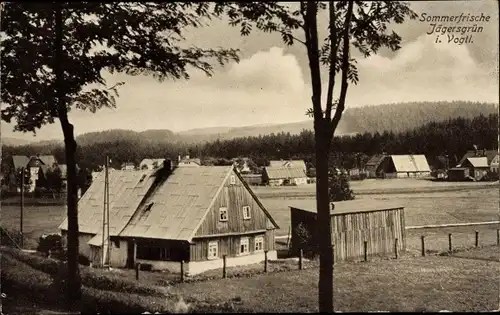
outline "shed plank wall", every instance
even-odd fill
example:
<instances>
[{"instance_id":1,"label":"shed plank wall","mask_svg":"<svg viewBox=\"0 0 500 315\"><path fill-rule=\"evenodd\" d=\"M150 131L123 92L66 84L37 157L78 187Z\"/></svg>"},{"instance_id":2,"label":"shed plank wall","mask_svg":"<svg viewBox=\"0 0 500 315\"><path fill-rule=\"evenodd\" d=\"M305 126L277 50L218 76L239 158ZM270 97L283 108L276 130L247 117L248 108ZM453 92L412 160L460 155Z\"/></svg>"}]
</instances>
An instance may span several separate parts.
<instances>
[{"instance_id":1,"label":"shed plank wall","mask_svg":"<svg viewBox=\"0 0 500 315\"><path fill-rule=\"evenodd\" d=\"M399 250L406 250L406 232L405 228L404 208L398 209L367 212L350 213L332 216L332 243L334 247L334 261L338 262L353 259L361 259L364 255L364 241L367 240L367 249L368 255L379 254L383 255L393 253L394 249L395 238L398 238L398 244ZM318 242L316 215L317 214L292 208L291 212L292 234L292 252L296 254L299 249L299 245L297 241L297 236L296 228L301 221L304 224L312 236L312 247L317 246Z\"/></svg>"}]
</instances>

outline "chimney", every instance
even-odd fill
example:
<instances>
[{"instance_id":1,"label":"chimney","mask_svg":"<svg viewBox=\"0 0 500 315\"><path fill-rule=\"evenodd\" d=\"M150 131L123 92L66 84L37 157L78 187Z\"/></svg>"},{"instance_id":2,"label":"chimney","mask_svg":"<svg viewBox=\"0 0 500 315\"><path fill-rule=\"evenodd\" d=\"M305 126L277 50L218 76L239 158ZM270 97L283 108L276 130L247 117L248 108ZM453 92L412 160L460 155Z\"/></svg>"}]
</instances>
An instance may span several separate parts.
<instances>
[{"instance_id":1,"label":"chimney","mask_svg":"<svg viewBox=\"0 0 500 315\"><path fill-rule=\"evenodd\" d=\"M163 170L167 175L171 173L172 169L172 163L170 159L165 159L163 162Z\"/></svg>"}]
</instances>

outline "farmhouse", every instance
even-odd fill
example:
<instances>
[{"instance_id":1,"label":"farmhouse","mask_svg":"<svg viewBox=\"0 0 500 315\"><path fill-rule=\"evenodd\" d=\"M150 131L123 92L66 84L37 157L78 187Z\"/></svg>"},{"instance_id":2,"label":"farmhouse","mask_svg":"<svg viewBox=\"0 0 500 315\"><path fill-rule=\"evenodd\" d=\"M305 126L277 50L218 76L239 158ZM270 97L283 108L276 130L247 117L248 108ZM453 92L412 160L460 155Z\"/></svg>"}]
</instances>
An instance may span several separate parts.
<instances>
[{"instance_id":1,"label":"farmhouse","mask_svg":"<svg viewBox=\"0 0 500 315\"><path fill-rule=\"evenodd\" d=\"M270 186L293 185L300 185L307 184L307 176L305 170L301 167L265 167L262 176L262 182Z\"/></svg>"},{"instance_id":2,"label":"farmhouse","mask_svg":"<svg viewBox=\"0 0 500 315\"><path fill-rule=\"evenodd\" d=\"M368 174L373 178L397 178L420 177L425 177L430 176L431 171L425 155L384 155L381 157L373 157L367 166Z\"/></svg>"},{"instance_id":3,"label":"farmhouse","mask_svg":"<svg viewBox=\"0 0 500 315\"><path fill-rule=\"evenodd\" d=\"M189 274L196 274L208 270L222 267L223 256L227 257L227 266L250 264L262 261L266 249L269 259L276 259L276 252L274 248L274 230L279 227L249 187L235 170L233 166L216 166L182 167L172 169L167 159L163 168L156 170L148 170L135 172L116 170L109 170L110 208L110 265L116 267L132 267L137 263L149 265L153 270L169 270L177 273L180 269L180 261L184 261L184 270ZM103 212L104 176L98 176L79 201L80 252L99 265L103 244ZM67 229L67 220L59 226L65 236Z\"/></svg>"},{"instance_id":4,"label":"farmhouse","mask_svg":"<svg viewBox=\"0 0 500 315\"><path fill-rule=\"evenodd\" d=\"M486 150L484 149L480 150L476 149L474 150L470 150L466 152L457 165L457 167L463 167L463 163L469 158L476 157L486 157L488 165L491 165L492 162L495 157L498 153L496 150Z\"/></svg>"},{"instance_id":5,"label":"farmhouse","mask_svg":"<svg viewBox=\"0 0 500 315\"><path fill-rule=\"evenodd\" d=\"M353 200L349 201L335 202L332 206L331 214L332 234L332 243L334 247L334 261L338 262L358 259L364 256L364 241L367 241L367 255L382 255L394 253L396 239L398 239L398 250L406 250L406 240L404 207L400 205L389 202L370 200ZM293 255L298 255L301 248L305 254L318 254L319 236L317 226L317 215L315 201L303 201L301 205L291 206L291 225L292 229L291 250Z\"/></svg>"},{"instance_id":6,"label":"farmhouse","mask_svg":"<svg viewBox=\"0 0 500 315\"><path fill-rule=\"evenodd\" d=\"M461 167L464 168L468 169L469 172L468 177L473 180L475 181L479 181L484 178L487 174L490 168L488 164L488 162L487 157L470 157L465 160L465 161L461 163Z\"/></svg>"}]
</instances>

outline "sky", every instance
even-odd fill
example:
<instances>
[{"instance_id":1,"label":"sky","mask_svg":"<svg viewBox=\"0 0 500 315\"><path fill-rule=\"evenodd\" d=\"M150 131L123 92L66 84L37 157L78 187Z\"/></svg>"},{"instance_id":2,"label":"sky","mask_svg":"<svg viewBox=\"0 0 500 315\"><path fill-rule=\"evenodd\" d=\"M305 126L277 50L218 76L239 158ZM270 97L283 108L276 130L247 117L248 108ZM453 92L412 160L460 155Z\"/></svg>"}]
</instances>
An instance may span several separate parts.
<instances>
[{"instance_id":1,"label":"sky","mask_svg":"<svg viewBox=\"0 0 500 315\"><path fill-rule=\"evenodd\" d=\"M75 125L75 134L110 129L130 129L138 131L150 129L167 129L179 131L197 128L224 126L240 126L294 122L306 120L305 110L311 106L311 87L306 48L300 44L289 47L283 44L278 34L267 34L255 31L250 36L240 37L239 29L228 26L227 21L213 21L210 26L186 33L186 43L203 47L240 48L240 63L232 63L218 69L211 78L193 70L190 81L166 81L159 83L151 77L104 74L110 86L117 82L126 82L120 89L116 109L103 109L94 114L77 110L71 111L69 119ZM347 108L398 102L462 100L499 103L498 45L498 9L496 0L478 0L474 1L411 1L411 8L419 15L417 19L397 25L389 25L389 29L395 30L402 38L402 48L395 52L384 50L367 58L358 55L359 84L350 85L347 96ZM440 35L441 43L436 43L436 34L427 34L432 28L429 22L419 21L422 14L444 16L466 14L491 16L489 22L443 23L447 25L470 26L476 24L483 27L482 32L468 33L473 42L461 44L449 43L446 35ZM1 122L2 136L28 140L63 139L60 125L57 120L53 125L44 126L36 135L11 132L14 126ZM319 21L320 35L326 34L327 16L321 16ZM326 70L322 76L325 87ZM300 32L295 36L304 38Z\"/></svg>"}]
</instances>

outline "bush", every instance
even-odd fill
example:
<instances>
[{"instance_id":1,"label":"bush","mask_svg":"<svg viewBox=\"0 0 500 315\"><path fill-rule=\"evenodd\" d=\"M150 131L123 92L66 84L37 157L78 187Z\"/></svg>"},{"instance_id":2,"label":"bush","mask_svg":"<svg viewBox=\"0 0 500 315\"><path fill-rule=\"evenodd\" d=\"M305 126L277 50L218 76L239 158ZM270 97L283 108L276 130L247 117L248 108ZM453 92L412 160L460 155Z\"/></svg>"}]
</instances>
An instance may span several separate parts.
<instances>
[{"instance_id":1,"label":"bush","mask_svg":"<svg viewBox=\"0 0 500 315\"><path fill-rule=\"evenodd\" d=\"M353 200L355 197L353 192L350 188L348 179L346 175L342 173L338 173L334 168L329 171L329 198L331 202L349 200Z\"/></svg>"},{"instance_id":2,"label":"bush","mask_svg":"<svg viewBox=\"0 0 500 315\"><path fill-rule=\"evenodd\" d=\"M57 302L57 295L52 293L52 280L50 276L38 270L32 268L26 264L6 255L2 255L1 263L2 265L1 281L2 285L2 292L15 297L16 295L21 294L25 297L29 296L33 301L54 303Z\"/></svg>"},{"instance_id":3,"label":"bush","mask_svg":"<svg viewBox=\"0 0 500 315\"><path fill-rule=\"evenodd\" d=\"M63 250L62 241L62 236L58 234L51 234L47 235L43 234L44 235L40 236L38 244L37 251L40 252L44 253L48 255L50 251L51 252L59 252Z\"/></svg>"}]
</instances>

